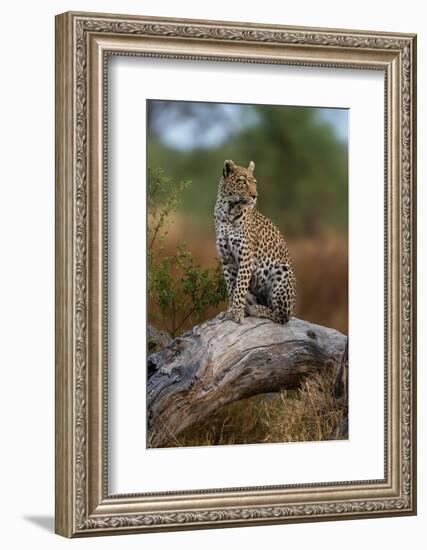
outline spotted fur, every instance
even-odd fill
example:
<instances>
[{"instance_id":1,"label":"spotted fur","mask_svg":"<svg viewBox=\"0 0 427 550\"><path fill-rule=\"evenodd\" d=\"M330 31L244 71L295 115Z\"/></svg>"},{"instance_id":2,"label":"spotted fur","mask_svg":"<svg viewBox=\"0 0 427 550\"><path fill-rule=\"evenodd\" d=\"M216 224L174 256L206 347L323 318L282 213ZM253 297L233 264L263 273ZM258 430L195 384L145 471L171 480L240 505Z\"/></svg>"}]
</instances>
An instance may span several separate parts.
<instances>
[{"instance_id":1,"label":"spotted fur","mask_svg":"<svg viewBox=\"0 0 427 550\"><path fill-rule=\"evenodd\" d=\"M223 175L220 181L214 215L215 221L217 250L222 262L223 270L228 296L228 309L224 317L240 323L245 315L268 318L279 323L286 323L292 315L295 302L295 279L287 246L280 232L272 222L255 209L257 194L257 183L254 177L254 163L250 162L248 168L237 166L230 159L224 162Z\"/></svg>"}]
</instances>

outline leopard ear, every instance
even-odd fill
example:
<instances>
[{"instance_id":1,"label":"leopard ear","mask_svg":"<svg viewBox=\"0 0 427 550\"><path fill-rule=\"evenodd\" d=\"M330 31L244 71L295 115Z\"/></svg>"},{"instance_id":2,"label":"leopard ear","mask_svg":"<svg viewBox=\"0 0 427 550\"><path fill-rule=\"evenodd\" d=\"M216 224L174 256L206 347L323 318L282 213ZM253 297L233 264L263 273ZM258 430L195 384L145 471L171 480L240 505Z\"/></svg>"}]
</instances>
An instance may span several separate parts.
<instances>
[{"instance_id":1,"label":"leopard ear","mask_svg":"<svg viewBox=\"0 0 427 550\"><path fill-rule=\"evenodd\" d=\"M252 161L251 160L248 166L248 170L252 173L254 172L255 167L255 163Z\"/></svg>"},{"instance_id":2,"label":"leopard ear","mask_svg":"<svg viewBox=\"0 0 427 550\"><path fill-rule=\"evenodd\" d=\"M235 166L234 162L231 160L226 160L224 163L223 172L223 176L226 177L230 176L233 173Z\"/></svg>"}]
</instances>

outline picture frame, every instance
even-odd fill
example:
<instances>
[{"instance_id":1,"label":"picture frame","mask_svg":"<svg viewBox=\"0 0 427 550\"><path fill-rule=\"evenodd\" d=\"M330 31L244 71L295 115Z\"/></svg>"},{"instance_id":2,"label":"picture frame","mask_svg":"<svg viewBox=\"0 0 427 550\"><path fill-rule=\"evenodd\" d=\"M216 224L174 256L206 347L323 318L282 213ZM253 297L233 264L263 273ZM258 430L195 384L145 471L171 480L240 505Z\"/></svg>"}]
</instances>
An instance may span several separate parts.
<instances>
[{"instance_id":1,"label":"picture frame","mask_svg":"<svg viewBox=\"0 0 427 550\"><path fill-rule=\"evenodd\" d=\"M73 537L302 522L412 515L416 513L416 102L416 35L409 34L309 28L234 22L186 20L118 15L69 12L56 16L56 414L55 418L56 448L55 531L62 536ZM117 494L108 493L108 383L107 292L106 273L108 260L106 207L108 86L107 63L109 56L137 56L148 58L188 59L210 64L215 61L325 68L363 69L384 72L384 134L385 334L384 478L251 487Z\"/></svg>"}]
</instances>

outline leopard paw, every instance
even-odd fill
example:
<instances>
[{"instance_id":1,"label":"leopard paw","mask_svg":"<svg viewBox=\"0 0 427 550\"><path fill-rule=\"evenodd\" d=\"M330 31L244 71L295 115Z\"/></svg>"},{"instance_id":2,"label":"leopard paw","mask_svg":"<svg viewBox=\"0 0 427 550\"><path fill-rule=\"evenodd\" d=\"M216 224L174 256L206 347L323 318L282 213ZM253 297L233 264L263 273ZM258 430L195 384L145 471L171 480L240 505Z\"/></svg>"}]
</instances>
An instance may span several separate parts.
<instances>
[{"instance_id":1,"label":"leopard paw","mask_svg":"<svg viewBox=\"0 0 427 550\"><path fill-rule=\"evenodd\" d=\"M221 315L221 319L226 320L231 320L237 323L241 323L243 321L244 317L244 310L238 310L231 308L226 311L220 314Z\"/></svg>"}]
</instances>

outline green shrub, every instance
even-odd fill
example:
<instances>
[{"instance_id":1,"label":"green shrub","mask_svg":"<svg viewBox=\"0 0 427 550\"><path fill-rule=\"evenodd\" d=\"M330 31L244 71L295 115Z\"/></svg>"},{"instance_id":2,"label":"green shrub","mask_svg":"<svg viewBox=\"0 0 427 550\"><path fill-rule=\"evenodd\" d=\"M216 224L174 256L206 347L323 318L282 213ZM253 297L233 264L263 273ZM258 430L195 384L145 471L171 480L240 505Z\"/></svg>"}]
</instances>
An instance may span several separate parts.
<instances>
[{"instance_id":1,"label":"green shrub","mask_svg":"<svg viewBox=\"0 0 427 550\"><path fill-rule=\"evenodd\" d=\"M187 181L176 183L170 178L166 177L162 170L149 170L148 179L148 295L155 307L150 310L150 317L173 337L180 333L188 320L199 322L206 318L207 308L215 306L226 299L226 289L221 267L218 261L215 268L203 268L195 262L193 256L184 243L179 244L174 254L165 254L164 245L170 223L170 216L176 210L181 193L191 184Z\"/></svg>"}]
</instances>

